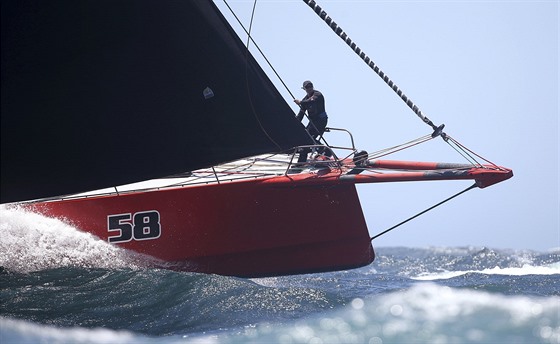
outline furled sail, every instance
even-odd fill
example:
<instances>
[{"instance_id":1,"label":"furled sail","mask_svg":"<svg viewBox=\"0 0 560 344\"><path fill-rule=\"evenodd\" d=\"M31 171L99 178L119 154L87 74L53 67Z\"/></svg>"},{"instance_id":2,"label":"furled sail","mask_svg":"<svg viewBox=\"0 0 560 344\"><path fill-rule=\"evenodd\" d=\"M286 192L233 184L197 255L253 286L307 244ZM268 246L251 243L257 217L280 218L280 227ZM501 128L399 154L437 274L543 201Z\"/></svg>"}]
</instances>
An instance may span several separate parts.
<instances>
[{"instance_id":1,"label":"furled sail","mask_svg":"<svg viewBox=\"0 0 560 344\"><path fill-rule=\"evenodd\" d=\"M302 125L294 117L293 112L211 0L168 1L134 0L126 1L64 0L60 1L1 1L1 203L46 197L78 192L170 175L266 152L278 152L311 142Z\"/></svg>"}]
</instances>

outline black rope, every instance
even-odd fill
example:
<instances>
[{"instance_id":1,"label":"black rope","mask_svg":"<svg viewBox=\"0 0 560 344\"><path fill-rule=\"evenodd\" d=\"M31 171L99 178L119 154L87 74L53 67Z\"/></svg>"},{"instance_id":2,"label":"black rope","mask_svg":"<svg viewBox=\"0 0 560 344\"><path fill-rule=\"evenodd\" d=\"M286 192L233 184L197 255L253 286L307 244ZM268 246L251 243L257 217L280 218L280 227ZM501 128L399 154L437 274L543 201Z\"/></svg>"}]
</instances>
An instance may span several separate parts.
<instances>
[{"instance_id":1,"label":"black rope","mask_svg":"<svg viewBox=\"0 0 560 344\"><path fill-rule=\"evenodd\" d=\"M471 186L460 192L446 199L427 209L411 217L406 220L401 222L394 226L370 238L370 241L372 241L376 238L381 236L398 227L404 224L437 207L470 190L478 186L477 185L476 183Z\"/></svg>"},{"instance_id":2,"label":"black rope","mask_svg":"<svg viewBox=\"0 0 560 344\"><path fill-rule=\"evenodd\" d=\"M327 14L314 0L303 0L341 39L345 41L350 48L377 74L382 78L385 83L393 89L393 90L422 121L432 127L434 131L432 135L434 137L441 135L444 125L436 126L431 120L424 116L422 112L403 92L367 55L363 52L331 18Z\"/></svg>"}]
</instances>

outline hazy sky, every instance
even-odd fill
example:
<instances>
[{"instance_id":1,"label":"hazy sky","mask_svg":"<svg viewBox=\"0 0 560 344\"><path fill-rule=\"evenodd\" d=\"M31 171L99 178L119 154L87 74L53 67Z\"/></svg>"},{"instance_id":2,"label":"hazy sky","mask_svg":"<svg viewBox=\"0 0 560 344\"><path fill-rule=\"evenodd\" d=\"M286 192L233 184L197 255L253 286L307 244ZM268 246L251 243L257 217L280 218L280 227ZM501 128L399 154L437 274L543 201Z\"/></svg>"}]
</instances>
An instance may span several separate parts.
<instances>
[{"instance_id":1,"label":"hazy sky","mask_svg":"<svg viewBox=\"0 0 560 344\"><path fill-rule=\"evenodd\" d=\"M475 152L497 164L514 169L513 179L485 189L475 189L375 240L373 246L478 246L502 248L545 250L560 247L559 208L559 132L558 59L559 1L334 1L316 1L327 13L436 125L445 124L447 133ZM300 100L305 94L300 88L303 80L310 79L325 96L329 126L350 129L358 148L373 152L431 133L431 129L419 119L387 85L301 0L258 0L251 33L293 94ZM357 186L371 236L382 231L472 184L468 181L371 184ZM440 138L387 159L450 162L466 161ZM254 0L227 0L238 16L248 28ZM235 22L222 0L214 0L217 5L246 42L246 36ZM347 137L330 133L326 137L330 144L350 145ZM268 73L288 102L296 109L289 94L273 74ZM251 51L258 58L258 52L252 46Z\"/></svg>"}]
</instances>

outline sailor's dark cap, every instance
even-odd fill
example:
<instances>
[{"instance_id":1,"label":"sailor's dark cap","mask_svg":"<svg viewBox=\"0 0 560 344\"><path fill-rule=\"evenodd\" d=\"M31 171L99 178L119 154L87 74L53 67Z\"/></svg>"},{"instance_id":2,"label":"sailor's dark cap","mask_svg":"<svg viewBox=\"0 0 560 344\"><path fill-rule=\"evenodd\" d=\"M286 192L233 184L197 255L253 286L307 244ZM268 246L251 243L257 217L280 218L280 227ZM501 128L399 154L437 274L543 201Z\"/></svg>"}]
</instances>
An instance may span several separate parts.
<instances>
[{"instance_id":1,"label":"sailor's dark cap","mask_svg":"<svg viewBox=\"0 0 560 344\"><path fill-rule=\"evenodd\" d=\"M313 83L311 81L307 80L303 82L303 86L302 88L304 89L309 87L313 87Z\"/></svg>"}]
</instances>

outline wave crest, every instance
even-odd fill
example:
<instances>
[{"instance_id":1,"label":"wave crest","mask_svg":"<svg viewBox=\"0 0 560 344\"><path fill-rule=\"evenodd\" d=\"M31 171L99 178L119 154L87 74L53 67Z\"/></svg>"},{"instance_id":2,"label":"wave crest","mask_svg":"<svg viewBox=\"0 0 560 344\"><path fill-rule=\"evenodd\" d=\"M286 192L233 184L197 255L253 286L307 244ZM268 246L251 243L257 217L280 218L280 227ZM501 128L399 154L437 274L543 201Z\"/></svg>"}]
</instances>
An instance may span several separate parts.
<instances>
[{"instance_id":1,"label":"wave crest","mask_svg":"<svg viewBox=\"0 0 560 344\"><path fill-rule=\"evenodd\" d=\"M90 234L81 231L57 219L50 218L15 207L0 206L0 231L0 253L0 266L9 271L24 273L41 270L68 266L99 268L136 268L148 266L148 259L131 252L112 245Z\"/></svg>"},{"instance_id":2,"label":"wave crest","mask_svg":"<svg viewBox=\"0 0 560 344\"><path fill-rule=\"evenodd\" d=\"M417 280L433 280L448 279L457 277L472 273L491 275L521 276L532 275L551 275L560 274L560 261L546 266L534 266L526 264L521 267L512 267L504 268L496 267L489 269L462 271L447 271L436 273L427 273L411 278Z\"/></svg>"}]
</instances>

